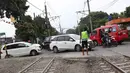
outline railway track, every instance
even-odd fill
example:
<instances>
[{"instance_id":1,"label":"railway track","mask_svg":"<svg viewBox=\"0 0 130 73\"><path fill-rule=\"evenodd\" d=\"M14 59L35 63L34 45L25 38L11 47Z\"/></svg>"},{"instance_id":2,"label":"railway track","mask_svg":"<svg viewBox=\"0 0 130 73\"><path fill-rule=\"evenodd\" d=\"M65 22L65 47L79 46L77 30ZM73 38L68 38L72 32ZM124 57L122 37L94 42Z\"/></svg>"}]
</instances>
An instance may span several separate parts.
<instances>
[{"instance_id":1,"label":"railway track","mask_svg":"<svg viewBox=\"0 0 130 73\"><path fill-rule=\"evenodd\" d=\"M120 72L121 73L130 73L130 57L124 56L123 54L123 57L119 60L120 59L115 60L117 59L113 60L108 58L101 58L108 63L113 67L117 70L116 71Z\"/></svg>"},{"instance_id":2,"label":"railway track","mask_svg":"<svg viewBox=\"0 0 130 73\"><path fill-rule=\"evenodd\" d=\"M25 68L18 72L19 73L54 73L52 72L56 69L53 67L53 65L55 58L56 57L54 57L50 59L46 59L45 57L45 59L42 57L39 58L29 65L25 67Z\"/></svg>"},{"instance_id":3,"label":"railway track","mask_svg":"<svg viewBox=\"0 0 130 73\"><path fill-rule=\"evenodd\" d=\"M102 61L99 63L100 67L102 67L103 70L107 72L110 73L130 73L130 57L125 55L120 54L122 53L115 52L111 50L107 50L113 52L119 55L120 56L114 57L109 58L111 57L105 57L100 54L95 53L95 55L99 55L97 56L101 57ZM110 72L108 72L108 71L109 71Z\"/></svg>"}]
</instances>

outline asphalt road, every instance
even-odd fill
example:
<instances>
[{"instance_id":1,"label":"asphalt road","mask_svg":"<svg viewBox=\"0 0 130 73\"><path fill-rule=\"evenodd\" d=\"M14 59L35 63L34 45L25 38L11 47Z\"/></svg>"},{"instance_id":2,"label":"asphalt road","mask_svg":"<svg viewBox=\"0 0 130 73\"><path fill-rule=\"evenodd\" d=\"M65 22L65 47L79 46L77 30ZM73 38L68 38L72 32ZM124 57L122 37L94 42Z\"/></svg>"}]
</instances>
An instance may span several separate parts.
<instances>
[{"instance_id":1,"label":"asphalt road","mask_svg":"<svg viewBox=\"0 0 130 73\"><path fill-rule=\"evenodd\" d=\"M116 46L118 47L104 48L101 46L99 46L92 49L95 51L89 51L89 55L86 55L86 52L84 56L83 57L82 52L76 52L72 50L70 51L65 51L58 53L53 53L52 51L48 51L43 49L41 54L40 54L36 56L32 56L20 57L5 59L1 59L0 62L0 73L16 73L26 66L31 63L35 60L40 57L44 57L42 58L46 59L45 57L49 58L52 57L58 57L58 59L67 58L80 58L78 57L82 58L82 57L87 59L89 59L85 57L88 57L94 59L92 64L94 65L90 68L89 69L90 65L90 63L86 63L86 59L85 62L76 61L66 60L66 59L60 62L57 63L59 63L57 67L56 72L53 73L79 73L82 69L82 73L106 73L107 72L102 72L102 71L98 65L96 64L100 61L96 60L99 59L100 56L107 56L111 57L115 56L116 57L121 55L119 53L130 56L130 42L125 42L121 45ZM94 72L91 71L96 71ZM95 69L97 70L94 70ZM90 72L89 71L90 69Z\"/></svg>"},{"instance_id":2,"label":"asphalt road","mask_svg":"<svg viewBox=\"0 0 130 73\"><path fill-rule=\"evenodd\" d=\"M98 46L94 48L93 47L93 51L89 51L89 55L86 55L86 51L84 56L82 54L82 52L76 52L72 50L67 51L63 51L59 53L53 53L52 51L48 51L43 49L42 52L43 53L38 56L52 57L55 56L56 57L69 58L73 57L71 58L76 57L85 57L98 56L100 55L107 56L120 55L117 53L119 53L130 56L130 42L125 42L121 45L116 46L118 47L103 48L102 46Z\"/></svg>"}]
</instances>

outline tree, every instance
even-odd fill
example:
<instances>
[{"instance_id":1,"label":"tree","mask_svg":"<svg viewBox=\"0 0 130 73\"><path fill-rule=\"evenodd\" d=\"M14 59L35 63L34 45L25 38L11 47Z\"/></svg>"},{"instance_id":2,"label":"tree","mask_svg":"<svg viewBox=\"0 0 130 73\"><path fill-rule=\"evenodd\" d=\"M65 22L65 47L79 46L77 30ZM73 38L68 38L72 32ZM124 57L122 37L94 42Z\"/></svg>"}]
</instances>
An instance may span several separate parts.
<instances>
[{"instance_id":1,"label":"tree","mask_svg":"<svg viewBox=\"0 0 130 73\"><path fill-rule=\"evenodd\" d=\"M36 30L37 32L37 36L40 37L44 37L48 35L48 29L50 29L50 34L53 35L57 34L58 33L57 30L50 25L49 26L48 24L49 28L47 28L47 24L45 24L45 18L43 18L39 16L38 15L35 19L34 17L34 25L36 28L35 32Z\"/></svg>"},{"instance_id":2,"label":"tree","mask_svg":"<svg viewBox=\"0 0 130 73\"><path fill-rule=\"evenodd\" d=\"M130 5L128 8L127 6L125 11L126 12L124 12L126 17L130 17Z\"/></svg>"},{"instance_id":3,"label":"tree","mask_svg":"<svg viewBox=\"0 0 130 73\"><path fill-rule=\"evenodd\" d=\"M108 20L108 14L104 12L100 11L96 11L98 12L91 12L90 14L92 18L93 28L94 29L103 25L105 25L105 22L109 21ZM89 33L90 31L90 26L89 19L89 15L88 15L85 17L80 19L80 23L79 24L80 26L76 28L76 34L78 30L79 27L80 31L82 31L82 30L85 26L88 30Z\"/></svg>"},{"instance_id":4,"label":"tree","mask_svg":"<svg viewBox=\"0 0 130 73\"><path fill-rule=\"evenodd\" d=\"M4 14L5 14L7 18L10 18L10 14L11 15L14 17L16 17L14 18L18 20L19 17L24 16L24 15L26 11L29 7L30 6L26 6L26 4L27 0L0 0L0 17L3 18L4 16ZM4 13L4 12L5 12L6 13Z\"/></svg>"},{"instance_id":5,"label":"tree","mask_svg":"<svg viewBox=\"0 0 130 73\"><path fill-rule=\"evenodd\" d=\"M125 12L121 12L119 15L120 19L121 18L127 17L125 15Z\"/></svg>"},{"instance_id":6,"label":"tree","mask_svg":"<svg viewBox=\"0 0 130 73\"><path fill-rule=\"evenodd\" d=\"M75 29L69 29L65 32L68 34L76 34L76 33Z\"/></svg>"},{"instance_id":7,"label":"tree","mask_svg":"<svg viewBox=\"0 0 130 73\"><path fill-rule=\"evenodd\" d=\"M25 21L21 23L16 23L15 26L17 28L16 31L16 36L20 38L25 41L31 40L32 42L36 42L36 38L38 38L42 40L48 35L48 29L46 27L45 23L45 19L39 16L37 16L36 19L35 17L33 21L31 17L31 16L25 16L21 18L25 18L21 21ZM51 32L52 36L53 35L58 33L55 28L51 27L50 26Z\"/></svg>"},{"instance_id":8,"label":"tree","mask_svg":"<svg viewBox=\"0 0 130 73\"><path fill-rule=\"evenodd\" d=\"M32 41L36 40L34 39L35 37L35 33L33 25L30 23L26 22L22 24L17 24L20 26L17 26L16 32L16 36L20 38L25 41L31 40Z\"/></svg>"},{"instance_id":9,"label":"tree","mask_svg":"<svg viewBox=\"0 0 130 73\"><path fill-rule=\"evenodd\" d=\"M109 14L112 16L112 19L118 19L119 15L118 13L113 13Z\"/></svg>"},{"instance_id":10,"label":"tree","mask_svg":"<svg viewBox=\"0 0 130 73\"><path fill-rule=\"evenodd\" d=\"M36 36L35 32L36 33L34 29L35 28L33 24L33 20L32 20L31 16L23 16L25 17L21 17L25 19L23 21L25 22L20 23L22 22L18 23L15 23L16 33L15 31L16 37L17 37L25 41L32 40L30 41L35 41Z\"/></svg>"}]
</instances>

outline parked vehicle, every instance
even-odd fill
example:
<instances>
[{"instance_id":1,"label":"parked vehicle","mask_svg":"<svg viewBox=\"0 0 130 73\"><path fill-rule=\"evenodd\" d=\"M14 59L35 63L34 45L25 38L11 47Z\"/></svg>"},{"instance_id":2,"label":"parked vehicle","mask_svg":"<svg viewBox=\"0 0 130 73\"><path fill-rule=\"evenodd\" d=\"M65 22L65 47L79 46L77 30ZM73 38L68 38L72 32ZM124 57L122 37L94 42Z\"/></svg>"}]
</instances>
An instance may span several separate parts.
<instances>
[{"instance_id":1,"label":"parked vehicle","mask_svg":"<svg viewBox=\"0 0 130 73\"><path fill-rule=\"evenodd\" d=\"M16 42L14 43L6 44L6 46L4 45L2 46L1 51L1 58L5 58L6 56L6 50L4 49L7 49L7 52L9 56L19 56L30 55L34 56L40 53L41 53L41 49L39 44L33 44L25 42Z\"/></svg>"},{"instance_id":2,"label":"parked vehicle","mask_svg":"<svg viewBox=\"0 0 130 73\"><path fill-rule=\"evenodd\" d=\"M109 35L114 37L116 41L120 44L126 39L128 38L128 30L126 29L121 29L119 25L115 24L116 25L108 25L97 28L91 33L90 38L94 43L96 45L101 45L102 44L101 35L101 30L105 30L104 31L109 33Z\"/></svg>"},{"instance_id":3,"label":"parked vehicle","mask_svg":"<svg viewBox=\"0 0 130 73\"><path fill-rule=\"evenodd\" d=\"M60 51L69 50L71 50L80 51L81 49L80 36L75 34L65 34L63 35L59 35L55 36L55 37L50 44L50 49L53 50L54 53L56 53ZM92 49L92 45L93 43L89 38L88 43L88 49L91 50Z\"/></svg>"},{"instance_id":4,"label":"parked vehicle","mask_svg":"<svg viewBox=\"0 0 130 73\"><path fill-rule=\"evenodd\" d=\"M55 37L53 36L49 36L51 37L46 37L42 44L43 45L43 49L45 49L50 50L50 46L51 40Z\"/></svg>"}]
</instances>

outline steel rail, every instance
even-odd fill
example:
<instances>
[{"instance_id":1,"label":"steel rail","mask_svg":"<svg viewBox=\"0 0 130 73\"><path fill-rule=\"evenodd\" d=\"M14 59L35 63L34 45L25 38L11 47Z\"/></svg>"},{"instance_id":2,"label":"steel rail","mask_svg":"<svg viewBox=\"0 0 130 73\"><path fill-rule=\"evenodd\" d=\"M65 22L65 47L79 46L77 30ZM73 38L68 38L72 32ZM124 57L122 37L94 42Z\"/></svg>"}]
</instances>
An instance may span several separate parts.
<instances>
[{"instance_id":1,"label":"steel rail","mask_svg":"<svg viewBox=\"0 0 130 73\"><path fill-rule=\"evenodd\" d=\"M41 73L47 73L47 72L51 66L54 61L55 57L54 56L51 60L46 66Z\"/></svg>"},{"instance_id":2,"label":"steel rail","mask_svg":"<svg viewBox=\"0 0 130 73\"><path fill-rule=\"evenodd\" d=\"M113 67L122 73L128 73L126 72L122 69L110 62L104 58L102 56L102 59Z\"/></svg>"},{"instance_id":3,"label":"steel rail","mask_svg":"<svg viewBox=\"0 0 130 73\"><path fill-rule=\"evenodd\" d=\"M42 57L41 57L37 59L33 62L20 71L17 73L22 73L28 69L30 67L40 60Z\"/></svg>"}]
</instances>

